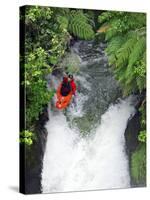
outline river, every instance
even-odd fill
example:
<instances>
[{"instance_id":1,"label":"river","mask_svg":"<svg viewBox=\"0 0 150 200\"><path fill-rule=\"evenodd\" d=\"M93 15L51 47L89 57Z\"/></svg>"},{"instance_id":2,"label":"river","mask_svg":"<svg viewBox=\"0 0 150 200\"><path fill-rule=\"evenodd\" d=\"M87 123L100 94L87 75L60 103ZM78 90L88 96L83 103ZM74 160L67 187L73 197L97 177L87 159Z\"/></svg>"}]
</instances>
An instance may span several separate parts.
<instances>
[{"instance_id":1,"label":"river","mask_svg":"<svg viewBox=\"0 0 150 200\"><path fill-rule=\"evenodd\" d=\"M80 72L74 77L77 84L77 94L73 103L68 107L66 111L58 111L51 103L48 108L49 116L49 120L46 125L48 133L46 147L43 162L42 177L41 184L43 193L58 192L92 190L102 189L125 188L130 187L130 180L128 158L126 154L125 139L124 134L129 118L133 116L135 112L133 104L134 98L131 96L125 99L121 99L121 91L110 70L109 69L107 57L104 52L106 45L102 43L96 44L90 41L77 41L70 51L80 58ZM61 80L59 76L52 76L50 77L56 89Z\"/></svg>"}]
</instances>

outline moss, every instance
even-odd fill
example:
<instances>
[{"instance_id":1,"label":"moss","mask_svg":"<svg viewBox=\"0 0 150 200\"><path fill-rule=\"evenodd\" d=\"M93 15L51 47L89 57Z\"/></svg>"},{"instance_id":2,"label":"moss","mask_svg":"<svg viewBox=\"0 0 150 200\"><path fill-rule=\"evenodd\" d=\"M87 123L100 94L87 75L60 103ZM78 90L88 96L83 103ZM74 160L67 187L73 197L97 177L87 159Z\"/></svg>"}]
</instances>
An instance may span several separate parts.
<instances>
[{"instance_id":1,"label":"moss","mask_svg":"<svg viewBox=\"0 0 150 200\"><path fill-rule=\"evenodd\" d=\"M131 184L138 186L142 186L146 185L146 146L145 142L144 144L141 143L136 150L132 153L131 158L131 175L132 181L133 183Z\"/></svg>"}]
</instances>

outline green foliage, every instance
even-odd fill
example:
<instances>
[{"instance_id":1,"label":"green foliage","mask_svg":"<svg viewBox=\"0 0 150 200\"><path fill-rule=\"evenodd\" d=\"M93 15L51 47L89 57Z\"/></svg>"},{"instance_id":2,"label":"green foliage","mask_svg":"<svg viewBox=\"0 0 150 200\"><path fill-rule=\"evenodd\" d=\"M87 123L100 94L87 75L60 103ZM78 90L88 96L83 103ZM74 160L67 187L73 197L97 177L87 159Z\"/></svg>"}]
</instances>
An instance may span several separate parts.
<instances>
[{"instance_id":1,"label":"green foliage","mask_svg":"<svg viewBox=\"0 0 150 200\"><path fill-rule=\"evenodd\" d=\"M20 135L20 142L26 144L27 146L31 146L32 145L34 140L35 140L35 136L34 133L28 130L25 130L21 132Z\"/></svg>"},{"instance_id":2,"label":"green foliage","mask_svg":"<svg viewBox=\"0 0 150 200\"><path fill-rule=\"evenodd\" d=\"M51 72L52 71L51 67L47 64L47 61L48 55L45 50L40 47L40 48L35 49L34 52L28 53L25 57L25 81L22 83L25 85L26 93L26 123L28 128L33 124L35 120L38 120L39 115L42 111L43 109L43 105L46 105L51 99L54 93L53 90L48 91L46 85L45 75Z\"/></svg>"},{"instance_id":3,"label":"green foliage","mask_svg":"<svg viewBox=\"0 0 150 200\"><path fill-rule=\"evenodd\" d=\"M115 12L103 12L98 18L101 25L99 32L105 32L105 38L107 42L107 46L106 50L107 56L108 54L109 63L116 78L120 84L122 88L124 96L126 96L136 92L140 93L146 90L146 85L146 14L140 13ZM131 158L131 176L132 180L135 185L145 184L146 180L146 150L145 146L146 140L146 100L144 100L139 110L141 114L141 120L140 118L141 128L138 137L140 144L135 152L132 153Z\"/></svg>"},{"instance_id":4,"label":"green foliage","mask_svg":"<svg viewBox=\"0 0 150 200\"><path fill-rule=\"evenodd\" d=\"M139 110L141 114L141 128L144 129L146 128L146 104L145 100L144 100Z\"/></svg>"},{"instance_id":5,"label":"green foliage","mask_svg":"<svg viewBox=\"0 0 150 200\"><path fill-rule=\"evenodd\" d=\"M51 16L53 12L52 11L50 8L44 8L44 6L41 10L38 6L35 6L31 7L27 7L27 12L25 17L26 19L26 23L34 22L41 19L42 16L43 20L47 19L46 20L52 19L51 18Z\"/></svg>"},{"instance_id":6,"label":"green foliage","mask_svg":"<svg viewBox=\"0 0 150 200\"><path fill-rule=\"evenodd\" d=\"M113 68L114 73L119 82L122 87L124 95L127 95L133 92L141 91L146 88L146 15L142 13L115 12L103 12L98 19L102 26L108 26L105 33L108 44L106 51L108 55L110 64Z\"/></svg>"},{"instance_id":7,"label":"green foliage","mask_svg":"<svg viewBox=\"0 0 150 200\"><path fill-rule=\"evenodd\" d=\"M90 24L91 20L88 17L88 15L85 15L81 10L77 11L74 10L70 12L69 19L69 24L68 28L69 32L73 33L76 37L77 36L82 39L89 40L93 39L94 37L94 33L92 25Z\"/></svg>"},{"instance_id":8,"label":"green foliage","mask_svg":"<svg viewBox=\"0 0 150 200\"><path fill-rule=\"evenodd\" d=\"M54 68L54 65L56 65L64 54L65 50L67 46L69 33L67 31L66 27L68 26L65 18L61 18L55 9L46 7L30 6L26 6L25 16L21 16L21 23L24 23L25 19L25 48L24 55L21 55L21 66L24 78L22 84L25 88L26 108L25 112L26 122L26 129L31 130L39 116L42 112L44 104L45 105L50 101L54 94L54 90L52 88L48 90L47 87L46 75L52 72ZM27 141L27 138L24 138L23 140Z\"/></svg>"},{"instance_id":9,"label":"green foliage","mask_svg":"<svg viewBox=\"0 0 150 200\"><path fill-rule=\"evenodd\" d=\"M145 99L141 106L139 110L141 114L140 119L141 129L138 136L138 140L143 143L146 143L146 110Z\"/></svg>"},{"instance_id":10,"label":"green foliage","mask_svg":"<svg viewBox=\"0 0 150 200\"><path fill-rule=\"evenodd\" d=\"M26 49L30 51L31 51L35 48L42 47L49 55L49 62L52 64L57 64L57 62L61 57L64 54L65 50L68 40L69 33L67 31L66 26L67 28L66 22L62 19L64 19L62 16L58 15L57 11L52 8L44 7L33 6L29 6L26 10L26 15L25 19L26 25Z\"/></svg>"},{"instance_id":11,"label":"green foliage","mask_svg":"<svg viewBox=\"0 0 150 200\"><path fill-rule=\"evenodd\" d=\"M141 28L146 26L146 15L142 13L138 13L120 12L114 12L110 11L108 12L103 12L98 18L100 24L106 24L110 27L109 28L106 32L106 39L109 40L113 37L119 34L121 35L122 34L128 33L128 31L133 30L137 30Z\"/></svg>"},{"instance_id":12,"label":"green foliage","mask_svg":"<svg viewBox=\"0 0 150 200\"><path fill-rule=\"evenodd\" d=\"M56 10L59 14L58 18L60 23L64 26L67 31L75 36L76 36L81 39L88 40L94 39L95 34L93 29L95 24L91 16L92 16L91 13L86 12L86 13L81 10L64 9L56 9L55 7L55 12Z\"/></svg>"},{"instance_id":13,"label":"green foliage","mask_svg":"<svg viewBox=\"0 0 150 200\"><path fill-rule=\"evenodd\" d=\"M138 139L140 142L144 142L145 144L146 140L146 131L144 129L142 132L141 130L138 136Z\"/></svg>"},{"instance_id":14,"label":"green foliage","mask_svg":"<svg viewBox=\"0 0 150 200\"><path fill-rule=\"evenodd\" d=\"M134 186L135 185L145 184L146 180L146 147L144 143L140 145L136 151L132 153L131 158L131 175L133 182Z\"/></svg>"},{"instance_id":15,"label":"green foliage","mask_svg":"<svg viewBox=\"0 0 150 200\"><path fill-rule=\"evenodd\" d=\"M52 72L61 62L62 57L65 55L65 51L69 43L70 38L70 33L80 38L85 39L92 39L94 36L93 26L92 21L87 13L85 13L81 10L74 10L66 8L62 9L58 8L54 8L34 6L26 6L25 12L25 16L21 15L21 23L25 24L25 44L24 55L21 55L21 68L23 73L25 73L20 75L25 78L22 82L25 88L26 108L25 112L26 122L26 129L31 130L35 123L39 118L39 114L41 114L44 106L50 101L53 96L55 91L52 88L48 90L47 87L47 83L45 79L46 75ZM77 62L72 62L66 66L69 71L74 72L78 70L79 66ZM21 139L25 144L32 143L30 138L25 137Z\"/></svg>"}]
</instances>

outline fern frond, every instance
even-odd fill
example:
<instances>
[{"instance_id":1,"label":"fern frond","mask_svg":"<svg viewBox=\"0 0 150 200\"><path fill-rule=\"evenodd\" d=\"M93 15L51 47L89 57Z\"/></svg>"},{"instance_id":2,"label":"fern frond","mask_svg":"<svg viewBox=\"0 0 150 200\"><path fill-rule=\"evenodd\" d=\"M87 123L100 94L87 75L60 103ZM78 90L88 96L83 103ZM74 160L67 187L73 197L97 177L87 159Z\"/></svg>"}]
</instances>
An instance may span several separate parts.
<instances>
[{"instance_id":1,"label":"fern frond","mask_svg":"<svg viewBox=\"0 0 150 200\"><path fill-rule=\"evenodd\" d=\"M129 95L134 92L138 90L137 83L136 85L136 80L134 79L133 78L131 82L130 80L130 83L125 82L124 84L123 91L123 95L125 96Z\"/></svg>"},{"instance_id":2,"label":"fern frond","mask_svg":"<svg viewBox=\"0 0 150 200\"><path fill-rule=\"evenodd\" d=\"M126 71L126 67L121 67L113 69L115 70L115 76L117 80L121 83L124 83L126 78L125 76L124 76Z\"/></svg>"},{"instance_id":3,"label":"fern frond","mask_svg":"<svg viewBox=\"0 0 150 200\"><path fill-rule=\"evenodd\" d=\"M136 79L135 70L135 63L139 62L137 61L141 59L142 59L143 53L145 52L145 48L146 42L144 37L142 38L141 38L138 40L137 41L133 47L133 51L132 49L131 53L129 57L129 60L126 72L126 78L128 79L127 82L129 85L131 82L131 80Z\"/></svg>"},{"instance_id":4,"label":"fern frond","mask_svg":"<svg viewBox=\"0 0 150 200\"><path fill-rule=\"evenodd\" d=\"M103 12L99 17L99 21L102 25L99 30L103 30L103 26L109 27L105 30L105 37L108 43L106 51L109 59L109 64L112 65L116 79L117 79L122 87L124 94L128 94L134 91L142 91L146 86L145 79L146 81L146 14L142 13L112 12Z\"/></svg>"},{"instance_id":5,"label":"fern frond","mask_svg":"<svg viewBox=\"0 0 150 200\"><path fill-rule=\"evenodd\" d=\"M114 27L110 27L106 33L106 40L110 40L111 38L116 36L118 32L117 29L112 28Z\"/></svg>"},{"instance_id":6,"label":"fern frond","mask_svg":"<svg viewBox=\"0 0 150 200\"><path fill-rule=\"evenodd\" d=\"M129 58L129 65L134 65L137 60L140 59L141 59L142 56L145 50L146 46L146 38L144 37L140 38L139 38L134 46L133 50L132 50L130 55Z\"/></svg>"},{"instance_id":7,"label":"fern frond","mask_svg":"<svg viewBox=\"0 0 150 200\"><path fill-rule=\"evenodd\" d=\"M126 41L117 52L117 54L116 52L117 56L116 67L127 65L128 65L128 59L137 40L136 34L133 33Z\"/></svg>"},{"instance_id":8,"label":"fern frond","mask_svg":"<svg viewBox=\"0 0 150 200\"><path fill-rule=\"evenodd\" d=\"M68 27L69 31L75 35L76 36L82 39L86 39L89 40L94 38L94 33L93 28L89 23L88 24L89 20L81 11L75 12L74 9L71 13L69 21L69 25Z\"/></svg>"},{"instance_id":9,"label":"fern frond","mask_svg":"<svg viewBox=\"0 0 150 200\"><path fill-rule=\"evenodd\" d=\"M119 48L120 50L121 45L125 42L125 37L121 36L115 36L117 37L113 37L112 39L108 44L107 49L106 47L106 52L108 55L116 53Z\"/></svg>"},{"instance_id":10,"label":"fern frond","mask_svg":"<svg viewBox=\"0 0 150 200\"><path fill-rule=\"evenodd\" d=\"M141 77L138 77L136 78L138 89L139 87L139 91L142 92L143 88L146 88L146 79L145 79Z\"/></svg>"},{"instance_id":11,"label":"fern frond","mask_svg":"<svg viewBox=\"0 0 150 200\"><path fill-rule=\"evenodd\" d=\"M146 14L144 13L132 13L130 14L130 18L129 22L133 28L137 28L136 29L141 27L145 27L146 25Z\"/></svg>"}]
</instances>

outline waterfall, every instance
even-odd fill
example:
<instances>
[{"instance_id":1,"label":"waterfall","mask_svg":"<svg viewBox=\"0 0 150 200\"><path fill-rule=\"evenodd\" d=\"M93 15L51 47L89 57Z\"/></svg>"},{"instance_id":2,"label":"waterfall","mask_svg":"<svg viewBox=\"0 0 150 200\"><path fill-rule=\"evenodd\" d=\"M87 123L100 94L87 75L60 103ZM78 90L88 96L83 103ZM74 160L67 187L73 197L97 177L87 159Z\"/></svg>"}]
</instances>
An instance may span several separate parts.
<instances>
[{"instance_id":1,"label":"waterfall","mask_svg":"<svg viewBox=\"0 0 150 200\"><path fill-rule=\"evenodd\" d=\"M56 114L58 115L51 116L51 120L47 123L46 127L48 131L48 135L45 156L44 155L42 178L42 189L43 193L54 192L72 191L87 190L104 189L121 188L126 188L130 186L130 180L128 168L128 160L125 151L125 141L124 134L128 119L134 114L134 108L131 104L131 97L125 100L121 100L117 105L111 105L108 109L102 116L100 124L90 137L85 138L81 137L79 133L76 129L70 128L65 116L61 113Z\"/></svg>"},{"instance_id":2,"label":"waterfall","mask_svg":"<svg viewBox=\"0 0 150 200\"><path fill-rule=\"evenodd\" d=\"M93 46L91 42L78 42L74 48L75 51L81 59L80 73L75 78L76 82L79 87L76 99L76 104L72 103L66 112L48 108L49 116L50 120L46 123L46 128L48 132L47 141L43 162L43 166L41 178L42 191L43 193L71 191L92 190L101 189L124 188L130 187L130 178L128 166L128 158L126 154L124 134L128 120L134 115L135 110L133 106L134 97L129 97L123 100L119 99L116 103L116 100L120 95L118 86L111 73L108 69L108 63L103 50L104 46L98 47ZM59 80L53 77L53 81L56 88L59 83ZM102 57L99 58L100 52Z\"/></svg>"}]
</instances>

